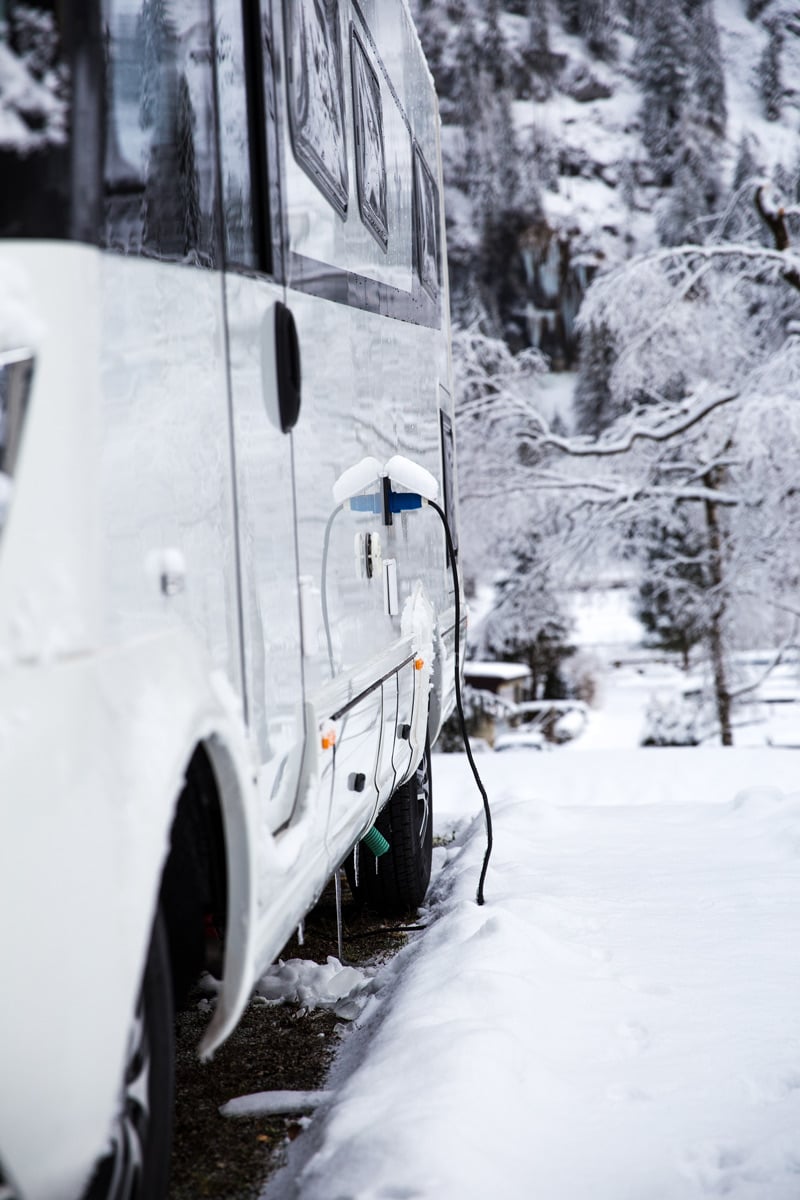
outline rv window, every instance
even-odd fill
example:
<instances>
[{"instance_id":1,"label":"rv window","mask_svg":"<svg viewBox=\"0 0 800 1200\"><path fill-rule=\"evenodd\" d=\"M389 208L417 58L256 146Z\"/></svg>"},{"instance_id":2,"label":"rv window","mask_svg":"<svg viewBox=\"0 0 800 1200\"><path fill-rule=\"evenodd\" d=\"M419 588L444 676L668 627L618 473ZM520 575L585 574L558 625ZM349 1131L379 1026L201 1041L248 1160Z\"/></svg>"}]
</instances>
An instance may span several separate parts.
<instances>
[{"instance_id":1,"label":"rv window","mask_svg":"<svg viewBox=\"0 0 800 1200\"><path fill-rule=\"evenodd\" d=\"M105 181L105 244L124 253L210 265L215 261L214 202L216 185L212 43L210 0L106 0L107 110Z\"/></svg>"},{"instance_id":2,"label":"rv window","mask_svg":"<svg viewBox=\"0 0 800 1200\"><path fill-rule=\"evenodd\" d=\"M70 237L70 155L72 92L70 64L64 51L63 6L54 2L7 3L0 0L0 191L0 234L7 236Z\"/></svg>"},{"instance_id":3,"label":"rv window","mask_svg":"<svg viewBox=\"0 0 800 1200\"><path fill-rule=\"evenodd\" d=\"M6 3L0 0L0 146L16 148L23 156L49 147L64 146L67 142L70 111L70 72L64 60L61 23L53 2L33 4Z\"/></svg>"},{"instance_id":4,"label":"rv window","mask_svg":"<svg viewBox=\"0 0 800 1200\"><path fill-rule=\"evenodd\" d=\"M382 109L379 79L369 62L365 50L354 28L351 37L351 50L354 104L354 116L358 199L361 218L385 251L388 244L387 200L387 186Z\"/></svg>"},{"instance_id":5,"label":"rv window","mask_svg":"<svg viewBox=\"0 0 800 1200\"><path fill-rule=\"evenodd\" d=\"M417 272L421 283L432 299L437 300L439 289L439 255L437 234L439 214L437 189L432 175L416 143L414 149L414 207L415 251Z\"/></svg>"},{"instance_id":6,"label":"rv window","mask_svg":"<svg viewBox=\"0 0 800 1200\"><path fill-rule=\"evenodd\" d=\"M287 0L284 7L287 35L287 83L291 134L295 158L341 216L346 215L348 196L348 174L346 157L344 87L338 0Z\"/></svg>"},{"instance_id":7,"label":"rv window","mask_svg":"<svg viewBox=\"0 0 800 1200\"><path fill-rule=\"evenodd\" d=\"M246 83L246 64L241 5L218 6L216 43L221 153L221 169L226 265L239 265L251 268L259 267L254 219Z\"/></svg>"}]
</instances>

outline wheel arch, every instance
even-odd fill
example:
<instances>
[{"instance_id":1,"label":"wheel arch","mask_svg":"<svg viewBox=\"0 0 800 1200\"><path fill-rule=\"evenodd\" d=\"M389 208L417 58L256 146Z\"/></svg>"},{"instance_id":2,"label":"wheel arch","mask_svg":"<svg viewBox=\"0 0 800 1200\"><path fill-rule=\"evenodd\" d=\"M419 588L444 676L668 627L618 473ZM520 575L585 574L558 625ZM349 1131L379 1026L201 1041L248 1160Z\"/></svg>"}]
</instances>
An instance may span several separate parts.
<instances>
[{"instance_id":1,"label":"wheel arch","mask_svg":"<svg viewBox=\"0 0 800 1200\"><path fill-rule=\"evenodd\" d=\"M218 734L213 734L203 742L202 752L206 759L217 789L221 827L224 839L224 856L227 891L222 982L214 1014L198 1049L204 1058L210 1057L232 1031L249 1000L254 979L255 963L255 939L257 923L257 885L256 838L251 807L247 802L244 784L235 757L224 740Z\"/></svg>"},{"instance_id":2,"label":"wheel arch","mask_svg":"<svg viewBox=\"0 0 800 1200\"><path fill-rule=\"evenodd\" d=\"M167 927L173 982L178 1003L204 968L221 981L214 1015L201 1043L201 1053L208 1057L230 1033L249 998L252 982L255 880L253 835L239 769L223 735L212 733L198 741L187 761L182 786L175 803L168 849L161 880L160 899Z\"/></svg>"}]
</instances>

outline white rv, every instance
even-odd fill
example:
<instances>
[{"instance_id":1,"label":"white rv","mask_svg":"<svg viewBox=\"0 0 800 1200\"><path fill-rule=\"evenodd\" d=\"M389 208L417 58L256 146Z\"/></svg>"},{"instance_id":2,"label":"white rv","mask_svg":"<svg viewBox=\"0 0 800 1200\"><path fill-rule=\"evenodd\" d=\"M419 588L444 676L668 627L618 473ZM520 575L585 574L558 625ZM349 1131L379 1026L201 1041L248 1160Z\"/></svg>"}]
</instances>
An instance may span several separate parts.
<instances>
[{"instance_id":1,"label":"white rv","mask_svg":"<svg viewBox=\"0 0 800 1200\"><path fill-rule=\"evenodd\" d=\"M157 1200L165 1193L171 1104L173 998L205 967L221 976L219 1000L199 1052L210 1055L235 1026L257 980L348 855L354 888L381 910L414 909L427 889L431 849L429 749L452 705L457 636L452 561L457 556L448 304L437 100L404 0L0 0L0 908L0 1197L18 1200ZM361 844L376 824L390 848L378 856Z\"/></svg>"}]
</instances>

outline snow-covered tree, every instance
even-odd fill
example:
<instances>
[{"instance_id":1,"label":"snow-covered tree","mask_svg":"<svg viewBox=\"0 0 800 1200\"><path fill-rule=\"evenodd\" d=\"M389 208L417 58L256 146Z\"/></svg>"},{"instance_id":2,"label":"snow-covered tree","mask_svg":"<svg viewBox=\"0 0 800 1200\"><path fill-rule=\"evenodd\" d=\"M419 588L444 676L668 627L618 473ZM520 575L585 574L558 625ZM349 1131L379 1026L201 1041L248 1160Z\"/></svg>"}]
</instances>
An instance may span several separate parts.
<instances>
[{"instance_id":1,"label":"snow-covered tree","mask_svg":"<svg viewBox=\"0 0 800 1200\"><path fill-rule=\"evenodd\" d=\"M642 138L659 183L669 188L658 220L663 244L675 244L688 238L698 241L698 221L715 208L720 193L718 138L724 133L726 122L725 83L720 54L719 34L709 0L672 0L668 3L646 6L640 18L641 34L636 53L636 63L643 97L641 113Z\"/></svg>"},{"instance_id":2,"label":"snow-covered tree","mask_svg":"<svg viewBox=\"0 0 800 1200\"><path fill-rule=\"evenodd\" d=\"M534 430L542 437L547 429L547 423L536 406L537 381L546 369L545 359L534 349L513 354L504 340L486 334L477 326L454 330L453 348L459 447L459 491L464 514L465 538L474 540L474 560L491 559L502 531L527 523L531 509L530 498L508 492L508 473L516 467L529 476L534 457L527 437ZM502 506L491 503L499 495L506 499Z\"/></svg>"},{"instance_id":3,"label":"snow-covered tree","mask_svg":"<svg viewBox=\"0 0 800 1200\"><path fill-rule=\"evenodd\" d=\"M522 659L531 666L539 693L554 686L559 663L568 652L568 624L553 576L554 551L561 539L557 509L545 495L525 488L535 478L538 456L525 437L535 428L543 435L548 425L536 407L537 380L545 368L544 360L535 350L513 355L505 342L474 329L457 331L454 338L459 450L459 479L464 557L476 574L496 588L496 604L481 633L481 651L502 658Z\"/></svg>"},{"instance_id":4,"label":"snow-covered tree","mask_svg":"<svg viewBox=\"0 0 800 1200\"><path fill-rule=\"evenodd\" d=\"M469 574L494 579L507 618L527 592L539 607L525 624L546 620L542 579L561 574L601 541L637 557L653 583L667 575L660 625L685 622L691 576L682 579L676 530L694 538L708 585L697 590L698 649L712 666L725 731L737 690L732 651L757 635L779 643L791 619L790 488L773 502L783 448L777 433L763 435L764 453L752 454L758 372L787 363L800 292L790 281L800 270L789 245L800 238L797 162L775 171L775 147L759 144L757 127L736 147L726 140L729 105L742 129L739 93L727 97L719 34L731 15L712 0L486 0L410 0L437 79L442 105L452 305L456 322L469 329L456 338L464 559ZM587 263L609 265L580 310L581 362L574 412L578 437L545 425L536 403L537 366L518 351L535 341L555 303L540 281L552 281L560 304L577 254ZM548 118L547 100L567 93L580 68L613 93L622 79L640 88L639 118L625 129L624 167L595 156L582 124L604 108L603 97L576 110L568 129ZM755 63L777 7L751 2L752 39L739 49ZM755 185L769 170L786 197L759 213L752 202ZM774 392L757 428L776 429L783 404ZM785 533L764 558L766 510L771 525ZM584 196L601 197L594 229ZM665 530L663 563L655 552L656 527ZM666 249L643 256L636 248L659 243ZM633 255L622 276L610 268ZM518 102L534 96L535 116ZM586 279L570 302L578 308Z\"/></svg>"},{"instance_id":5,"label":"snow-covered tree","mask_svg":"<svg viewBox=\"0 0 800 1200\"><path fill-rule=\"evenodd\" d=\"M580 16L580 28L591 53L602 59L612 59L616 53L617 45L615 22L615 0L582 0Z\"/></svg>"},{"instance_id":6,"label":"snow-covered tree","mask_svg":"<svg viewBox=\"0 0 800 1200\"><path fill-rule=\"evenodd\" d=\"M580 32L581 12L581 0L557 0L557 6L560 12L564 27L567 32L575 34Z\"/></svg>"},{"instance_id":7,"label":"snow-covered tree","mask_svg":"<svg viewBox=\"0 0 800 1200\"><path fill-rule=\"evenodd\" d=\"M703 143L693 136L695 131L689 129L683 145L676 151L672 166L672 184L656 207L656 227L660 242L665 246L678 245L690 238L697 241L703 240L704 222L717 199L718 181L714 160L705 153Z\"/></svg>"},{"instance_id":8,"label":"snow-covered tree","mask_svg":"<svg viewBox=\"0 0 800 1200\"><path fill-rule=\"evenodd\" d=\"M653 572L652 523L659 520L664 530L692 530L692 553L687 555L684 537L663 537L659 600L662 621L669 601L667 582L675 598L688 581L687 569L700 571L691 597L692 628L701 632L711 669L721 740L727 746L733 741L732 710L738 687L731 668L731 651L756 639L775 645L791 634L800 606L795 598L800 572L798 541L788 530L800 514L800 493L790 477L800 456L800 324L790 318L800 316L800 262L792 256L785 224L792 213L760 189L759 208L774 237L775 248L751 244L678 247L643 256L600 279L590 289L581 318L584 328L596 326L615 349L607 380L610 394L623 412L599 438L568 441L551 437L537 443L540 454L547 443L568 455L614 466L583 480L588 502L598 512L619 517L628 548L643 554L647 571ZM674 622L686 604L675 600Z\"/></svg>"},{"instance_id":9,"label":"snow-covered tree","mask_svg":"<svg viewBox=\"0 0 800 1200\"><path fill-rule=\"evenodd\" d=\"M785 91L782 78L781 59L783 44L783 34L777 21L770 24L768 40L760 61L758 73L760 84L760 92L765 116L771 121L777 121L780 117L785 96Z\"/></svg>"},{"instance_id":10,"label":"snow-covered tree","mask_svg":"<svg viewBox=\"0 0 800 1200\"><path fill-rule=\"evenodd\" d=\"M724 135L727 119L726 87L719 34L712 3L708 0L701 0L693 8L690 19L692 34L692 102L700 123L705 125L716 135Z\"/></svg>"},{"instance_id":11,"label":"snow-covered tree","mask_svg":"<svg viewBox=\"0 0 800 1200\"><path fill-rule=\"evenodd\" d=\"M641 36L637 44L636 65L643 99L641 115L642 139L652 161L658 181L663 184L672 182L673 161L680 144L684 115L689 96L689 64L692 59L690 29L680 0L664 0L660 3L646 6L641 17Z\"/></svg>"},{"instance_id":12,"label":"snow-covered tree","mask_svg":"<svg viewBox=\"0 0 800 1200\"><path fill-rule=\"evenodd\" d=\"M532 672L531 692L534 699L559 699L564 697L564 684L561 671L562 664L573 652L570 642L570 623L564 611L563 603L554 587L545 547L546 538L539 529L529 527L518 531L513 545L505 556L506 570L494 576L495 602L480 631L480 653L502 660L525 662Z\"/></svg>"},{"instance_id":13,"label":"snow-covered tree","mask_svg":"<svg viewBox=\"0 0 800 1200\"><path fill-rule=\"evenodd\" d=\"M765 172L763 163L757 155L758 148L752 136L744 135L739 143L729 195L726 203L720 214L716 230L716 238L733 242L760 241L767 242L769 236L760 219L752 200L755 189L764 179Z\"/></svg>"},{"instance_id":14,"label":"snow-covered tree","mask_svg":"<svg viewBox=\"0 0 800 1200\"><path fill-rule=\"evenodd\" d=\"M591 52L601 58L612 58L616 49L616 32L615 28L616 0L558 0L558 5L565 31L571 34L581 34Z\"/></svg>"},{"instance_id":15,"label":"snow-covered tree","mask_svg":"<svg viewBox=\"0 0 800 1200\"><path fill-rule=\"evenodd\" d=\"M736 193L744 185L752 183L763 176L763 165L756 159L754 151L754 143L751 137L744 135L740 142L733 178L733 189ZM752 214L752 205L750 197L748 197L748 208Z\"/></svg>"},{"instance_id":16,"label":"snow-covered tree","mask_svg":"<svg viewBox=\"0 0 800 1200\"><path fill-rule=\"evenodd\" d=\"M619 415L610 384L610 373L616 358L616 349L612 333L608 326L598 320L585 325L581 338L580 359L580 369L574 396L574 410L577 432L596 437Z\"/></svg>"},{"instance_id":17,"label":"snow-covered tree","mask_svg":"<svg viewBox=\"0 0 800 1200\"><path fill-rule=\"evenodd\" d=\"M442 114L457 135L448 143L455 148L446 159L449 181L462 196L457 234L449 238L452 307L456 320L466 324L479 318L489 321L494 332L519 340L522 331L513 314L517 303L507 301L503 294L514 290L508 285L514 272L522 272L517 237L541 211L538 170L531 170L531 157L520 152L511 111L514 99L508 49L504 37L498 0L483 6L461 1L458 22L451 24L444 5L426 8L421 15L420 32L434 51L434 64L447 91Z\"/></svg>"},{"instance_id":18,"label":"snow-covered tree","mask_svg":"<svg viewBox=\"0 0 800 1200\"><path fill-rule=\"evenodd\" d=\"M542 699L556 699L578 684L571 669L571 622L565 607L564 591L570 580L588 562L585 545L578 547L581 514L574 505L584 503L571 484L562 492L553 488L546 463L549 452L536 444L548 434L548 424L538 407L539 379L545 365L541 357L531 350L514 356L503 342L473 330L457 332L455 339L459 465L464 561L481 580L495 589L492 609L476 632L475 653L526 662L532 670L534 695ZM550 422L550 432L565 428L557 412Z\"/></svg>"},{"instance_id":19,"label":"snow-covered tree","mask_svg":"<svg viewBox=\"0 0 800 1200\"><path fill-rule=\"evenodd\" d=\"M533 56L532 60L534 67L540 69L549 58L550 52L550 33L547 7L544 0L530 0L529 17L529 48Z\"/></svg>"},{"instance_id":20,"label":"snow-covered tree","mask_svg":"<svg viewBox=\"0 0 800 1200\"><path fill-rule=\"evenodd\" d=\"M638 615L652 644L680 653L685 670L689 668L691 650L705 637L707 630L704 602L710 589L709 574L702 531L698 529L687 506L679 507L667 503L663 515L648 515L637 531L637 552L642 562L642 573L638 596Z\"/></svg>"}]
</instances>

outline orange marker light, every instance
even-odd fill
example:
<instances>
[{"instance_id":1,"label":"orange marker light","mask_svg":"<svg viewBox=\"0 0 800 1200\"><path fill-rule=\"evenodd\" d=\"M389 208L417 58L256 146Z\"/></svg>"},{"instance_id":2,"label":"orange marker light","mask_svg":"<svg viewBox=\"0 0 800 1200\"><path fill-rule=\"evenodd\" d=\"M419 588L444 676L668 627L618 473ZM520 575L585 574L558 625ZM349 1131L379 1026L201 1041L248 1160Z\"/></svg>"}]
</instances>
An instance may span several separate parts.
<instances>
[{"instance_id":1,"label":"orange marker light","mask_svg":"<svg viewBox=\"0 0 800 1200\"><path fill-rule=\"evenodd\" d=\"M329 750L335 745L336 739L336 733L335 729L329 729L322 735L321 744L323 750Z\"/></svg>"},{"instance_id":2,"label":"orange marker light","mask_svg":"<svg viewBox=\"0 0 800 1200\"><path fill-rule=\"evenodd\" d=\"M424 660L420 658L416 658L414 662L414 667L417 671L421 670L424 666Z\"/></svg>"}]
</instances>

